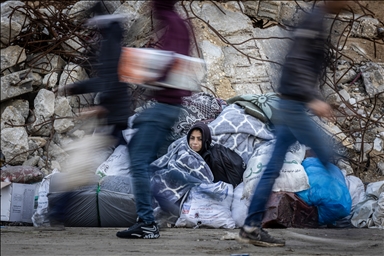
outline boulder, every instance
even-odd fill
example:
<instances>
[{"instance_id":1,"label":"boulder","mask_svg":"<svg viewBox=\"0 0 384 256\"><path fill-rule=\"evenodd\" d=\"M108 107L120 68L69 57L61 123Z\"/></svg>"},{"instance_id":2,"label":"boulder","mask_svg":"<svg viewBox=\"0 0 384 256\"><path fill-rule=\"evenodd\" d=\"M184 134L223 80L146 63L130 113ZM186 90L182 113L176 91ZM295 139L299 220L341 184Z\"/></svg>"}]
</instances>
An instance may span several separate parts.
<instances>
[{"instance_id":1,"label":"boulder","mask_svg":"<svg viewBox=\"0 0 384 256\"><path fill-rule=\"evenodd\" d=\"M65 62L59 55L51 54L40 53L38 54L34 54L30 56L28 56L27 61L28 66L30 67L36 72L44 75L52 72L56 72L61 73L62 70L66 63Z\"/></svg>"},{"instance_id":2,"label":"boulder","mask_svg":"<svg viewBox=\"0 0 384 256\"><path fill-rule=\"evenodd\" d=\"M29 149L28 144L28 135L24 127L15 127L13 128L6 128L2 129L1 134L1 150L6 162L11 165L17 165L22 163L27 160L28 152Z\"/></svg>"},{"instance_id":3,"label":"boulder","mask_svg":"<svg viewBox=\"0 0 384 256\"><path fill-rule=\"evenodd\" d=\"M32 85L34 80L33 74L30 69L26 69L28 70L24 70L12 73L1 77L1 102L18 96L32 91L33 89Z\"/></svg>"},{"instance_id":4,"label":"boulder","mask_svg":"<svg viewBox=\"0 0 384 256\"><path fill-rule=\"evenodd\" d=\"M13 45L1 50L1 70L11 67L15 66L17 64L22 62L26 60L26 56L25 49L17 45Z\"/></svg>"},{"instance_id":5,"label":"boulder","mask_svg":"<svg viewBox=\"0 0 384 256\"><path fill-rule=\"evenodd\" d=\"M24 9L22 8L25 4L21 1L7 1L1 4L1 30L0 28L1 42L2 44L8 46L14 39L22 31L23 25L26 26L30 23L30 21L25 14Z\"/></svg>"}]
</instances>

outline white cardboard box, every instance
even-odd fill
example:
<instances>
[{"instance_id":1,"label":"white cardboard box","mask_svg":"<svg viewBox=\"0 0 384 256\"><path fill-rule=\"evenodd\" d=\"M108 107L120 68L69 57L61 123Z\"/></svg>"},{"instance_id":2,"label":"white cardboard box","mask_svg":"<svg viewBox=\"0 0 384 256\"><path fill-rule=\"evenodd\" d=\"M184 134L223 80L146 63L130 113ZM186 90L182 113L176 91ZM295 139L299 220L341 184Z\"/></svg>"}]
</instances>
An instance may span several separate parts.
<instances>
[{"instance_id":1,"label":"white cardboard box","mask_svg":"<svg viewBox=\"0 0 384 256\"><path fill-rule=\"evenodd\" d=\"M36 185L32 184L26 184L6 182L1 182L1 221L17 222L21 222L32 223L32 217L34 209L34 205L35 193Z\"/></svg>"}]
</instances>

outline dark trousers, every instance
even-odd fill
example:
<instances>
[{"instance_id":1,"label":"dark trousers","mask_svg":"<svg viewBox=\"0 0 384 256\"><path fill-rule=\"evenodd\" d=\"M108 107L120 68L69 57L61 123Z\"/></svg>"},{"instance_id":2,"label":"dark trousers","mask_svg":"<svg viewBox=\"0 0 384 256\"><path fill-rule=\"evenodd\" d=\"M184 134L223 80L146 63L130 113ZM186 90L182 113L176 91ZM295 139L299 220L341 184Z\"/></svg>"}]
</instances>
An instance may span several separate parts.
<instances>
[{"instance_id":1,"label":"dark trousers","mask_svg":"<svg viewBox=\"0 0 384 256\"><path fill-rule=\"evenodd\" d=\"M279 122L276 126L276 143L270 160L258 184L255 189L244 225L251 226L261 227L261 225L267 202L271 194L274 183L278 177L282 168L287 150L291 145L297 141L311 148L316 154L324 166L327 166L332 152L332 148L325 139L327 136L317 126L314 121L310 118L306 112L307 109L304 102L290 100L280 100L280 108L278 113L279 117Z\"/></svg>"}]
</instances>

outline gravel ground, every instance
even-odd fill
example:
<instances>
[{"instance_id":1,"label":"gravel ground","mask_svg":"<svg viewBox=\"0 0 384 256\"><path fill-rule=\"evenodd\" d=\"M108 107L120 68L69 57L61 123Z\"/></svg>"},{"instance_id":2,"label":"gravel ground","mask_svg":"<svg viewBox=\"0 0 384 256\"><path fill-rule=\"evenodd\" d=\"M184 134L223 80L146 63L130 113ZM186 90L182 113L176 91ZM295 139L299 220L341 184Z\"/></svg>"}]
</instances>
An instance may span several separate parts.
<instances>
[{"instance_id":1,"label":"gravel ground","mask_svg":"<svg viewBox=\"0 0 384 256\"><path fill-rule=\"evenodd\" d=\"M229 255L233 254L266 255L270 256L283 255L383 255L384 249L384 230L374 229L295 229L291 228L285 229L268 229L269 233L286 239L286 247L267 248L238 243L234 238L238 233L238 229L233 230L215 229L193 229L173 228L161 229L161 238L154 240L135 239L137 240L119 239L115 235L120 228L90 228L68 227L63 231L42 231L30 226L1 226L1 256L10 255L14 256L51 255L152 255L160 256L171 255Z\"/></svg>"}]
</instances>

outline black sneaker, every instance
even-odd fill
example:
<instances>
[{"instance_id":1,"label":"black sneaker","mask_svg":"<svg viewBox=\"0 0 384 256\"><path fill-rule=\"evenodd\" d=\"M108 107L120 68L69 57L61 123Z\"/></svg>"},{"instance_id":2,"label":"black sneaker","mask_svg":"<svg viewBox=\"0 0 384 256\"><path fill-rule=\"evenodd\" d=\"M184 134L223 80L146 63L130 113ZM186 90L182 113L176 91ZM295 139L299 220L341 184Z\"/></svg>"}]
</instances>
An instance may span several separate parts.
<instances>
[{"instance_id":1,"label":"black sneaker","mask_svg":"<svg viewBox=\"0 0 384 256\"><path fill-rule=\"evenodd\" d=\"M116 236L122 238L134 239L138 238L145 239L156 239L160 237L159 230L157 224L154 222L150 224L146 224L140 220L132 226L126 230L120 231L116 233Z\"/></svg>"},{"instance_id":2,"label":"black sneaker","mask_svg":"<svg viewBox=\"0 0 384 256\"><path fill-rule=\"evenodd\" d=\"M280 239L277 239L268 234L266 231L260 228L256 227L245 226L241 228L239 235L237 239L239 242L252 244L257 246L270 247L276 247L285 246L285 241Z\"/></svg>"}]
</instances>

